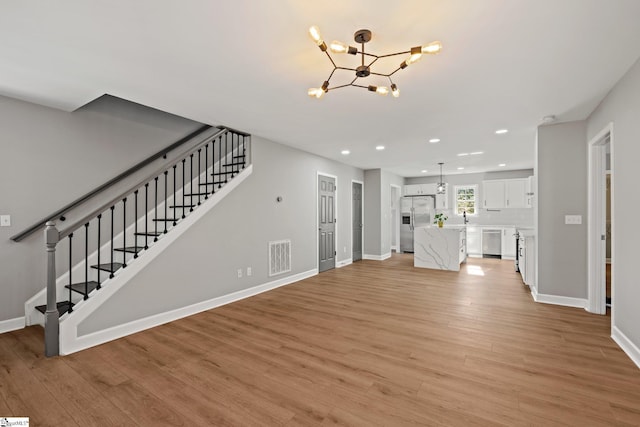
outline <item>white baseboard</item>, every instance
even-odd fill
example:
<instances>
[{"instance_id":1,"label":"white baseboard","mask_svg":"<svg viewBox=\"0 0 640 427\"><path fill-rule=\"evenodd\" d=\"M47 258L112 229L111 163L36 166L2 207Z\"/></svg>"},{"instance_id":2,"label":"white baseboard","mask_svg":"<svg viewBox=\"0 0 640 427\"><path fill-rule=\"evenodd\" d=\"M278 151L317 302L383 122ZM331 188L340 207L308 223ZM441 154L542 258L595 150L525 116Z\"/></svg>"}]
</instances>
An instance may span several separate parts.
<instances>
[{"instance_id":1,"label":"white baseboard","mask_svg":"<svg viewBox=\"0 0 640 427\"><path fill-rule=\"evenodd\" d=\"M640 369L640 349L623 333L614 325L612 328L612 338Z\"/></svg>"},{"instance_id":2,"label":"white baseboard","mask_svg":"<svg viewBox=\"0 0 640 427\"><path fill-rule=\"evenodd\" d=\"M339 268L344 267L353 263L352 258L351 258L337 262L336 263L336 268Z\"/></svg>"},{"instance_id":3,"label":"white baseboard","mask_svg":"<svg viewBox=\"0 0 640 427\"><path fill-rule=\"evenodd\" d=\"M317 268L304 272L259 285L188 306L144 318L96 332L81 336L70 337L61 335L60 346L60 353L66 355L145 330L157 326L189 316L224 305L293 283L318 274Z\"/></svg>"},{"instance_id":4,"label":"white baseboard","mask_svg":"<svg viewBox=\"0 0 640 427\"><path fill-rule=\"evenodd\" d=\"M0 321L0 333L5 333L24 328L25 326L25 317L21 317L17 318Z\"/></svg>"},{"instance_id":5,"label":"white baseboard","mask_svg":"<svg viewBox=\"0 0 640 427\"><path fill-rule=\"evenodd\" d=\"M537 293L533 288L531 291L534 301L542 303L557 305L580 308L586 308L588 302L586 299L569 297L541 294Z\"/></svg>"},{"instance_id":6,"label":"white baseboard","mask_svg":"<svg viewBox=\"0 0 640 427\"><path fill-rule=\"evenodd\" d=\"M363 259L368 260L373 260L382 261L387 259L391 257L391 252L388 252L388 253L380 255L375 255L365 254L363 255Z\"/></svg>"}]
</instances>

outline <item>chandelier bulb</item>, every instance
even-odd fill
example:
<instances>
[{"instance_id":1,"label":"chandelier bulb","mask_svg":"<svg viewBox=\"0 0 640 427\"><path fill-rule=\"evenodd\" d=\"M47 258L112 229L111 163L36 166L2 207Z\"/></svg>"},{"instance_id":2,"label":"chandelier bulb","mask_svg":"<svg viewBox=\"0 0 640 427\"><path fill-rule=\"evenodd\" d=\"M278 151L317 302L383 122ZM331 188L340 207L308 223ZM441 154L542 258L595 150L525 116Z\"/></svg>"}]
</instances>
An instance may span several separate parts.
<instances>
[{"instance_id":1,"label":"chandelier bulb","mask_svg":"<svg viewBox=\"0 0 640 427\"><path fill-rule=\"evenodd\" d=\"M378 93L380 95L385 96L389 93L389 89L387 87L383 86L379 86L378 88L377 86L376 93Z\"/></svg>"},{"instance_id":2,"label":"chandelier bulb","mask_svg":"<svg viewBox=\"0 0 640 427\"><path fill-rule=\"evenodd\" d=\"M313 97L318 99L322 97L325 93L325 92L326 91L321 88L310 88L308 91L308 95L311 97Z\"/></svg>"},{"instance_id":3,"label":"chandelier bulb","mask_svg":"<svg viewBox=\"0 0 640 427\"><path fill-rule=\"evenodd\" d=\"M319 29L317 26L311 26L309 29L309 34L313 41L319 46L321 46L324 42L322 39Z\"/></svg>"},{"instance_id":4,"label":"chandelier bulb","mask_svg":"<svg viewBox=\"0 0 640 427\"><path fill-rule=\"evenodd\" d=\"M424 54L437 54L441 52L442 48L443 47L441 42L439 41L434 41L422 47L421 52Z\"/></svg>"},{"instance_id":5,"label":"chandelier bulb","mask_svg":"<svg viewBox=\"0 0 640 427\"><path fill-rule=\"evenodd\" d=\"M335 53L346 53L348 50L349 46L339 41L335 40L330 44L330 50Z\"/></svg>"},{"instance_id":6,"label":"chandelier bulb","mask_svg":"<svg viewBox=\"0 0 640 427\"><path fill-rule=\"evenodd\" d=\"M411 54L411 56L405 61L407 66L412 64L416 62L421 59L422 55L422 53L413 53L415 54Z\"/></svg>"},{"instance_id":7,"label":"chandelier bulb","mask_svg":"<svg viewBox=\"0 0 640 427\"><path fill-rule=\"evenodd\" d=\"M391 90L393 97L398 98L400 94L398 89L395 83L391 85Z\"/></svg>"}]
</instances>

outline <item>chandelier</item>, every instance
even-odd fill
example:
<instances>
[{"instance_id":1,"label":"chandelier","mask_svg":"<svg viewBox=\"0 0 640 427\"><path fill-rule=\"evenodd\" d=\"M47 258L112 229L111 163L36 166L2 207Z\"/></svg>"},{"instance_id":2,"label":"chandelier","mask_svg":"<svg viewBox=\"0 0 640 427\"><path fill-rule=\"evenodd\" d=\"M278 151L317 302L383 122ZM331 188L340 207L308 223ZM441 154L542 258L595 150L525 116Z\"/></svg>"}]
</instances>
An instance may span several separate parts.
<instances>
[{"instance_id":1,"label":"chandelier","mask_svg":"<svg viewBox=\"0 0 640 427\"><path fill-rule=\"evenodd\" d=\"M308 95L319 99L330 90L351 86L363 88L381 95L386 96L390 91L395 98L399 96L398 86L390 79L395 73L417 61L425 54L438 54L442 49L442 43L436 40L424 46L418 46L405 51L383 55L376 55L365 51L365 44L371 40L372 34L370 30L363 29L355 32L354 37L355 42L361 45L360 49L350 46L338 41L334 41L327 47L320 34L318 27L312 26L309 30L310 36L319 47L327 56L333 65L333 69L320 88L312 88L308 90ZM387 74L375 72L370 67L380 59L395 56L409 55L395 70ZM360 65L355 68L337 66L329 51L339 54L361 55ZM330 81L337 69L355 72L355 78L349 83L330 88ZM387 77L391 86L362 85L357 83L359 78L364 78L371 75ZM371 61L365 64L365 58Z\"/></svg>"}]
</instances>

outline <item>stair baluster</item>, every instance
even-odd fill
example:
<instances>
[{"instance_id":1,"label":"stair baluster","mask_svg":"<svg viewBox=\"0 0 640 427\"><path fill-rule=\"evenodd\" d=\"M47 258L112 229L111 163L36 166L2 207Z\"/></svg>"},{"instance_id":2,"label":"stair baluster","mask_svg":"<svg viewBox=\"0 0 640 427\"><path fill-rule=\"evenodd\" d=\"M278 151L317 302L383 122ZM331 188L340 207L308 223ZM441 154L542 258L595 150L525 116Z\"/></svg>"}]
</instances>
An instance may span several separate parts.
<instances>
[{"instance_id":1,"label":"stair baluster","mask_svg":"<svg viewBox=\"0 0 640 427\"><path fill-rule=\"evenodd\" d=\"M85 223L85 262L84 260L85 267L85 285L84 300L88 299L88 264L88 260L89 232L89 223Z\"/></svg>"},{"instance_id":2,"label":"stair baluster","mask_svg":"<svg viewBox=\"0 0 640 427\"><path fill-rule=\"evenodd\" d=\"M137 188L134 192L134 205L135 203L134 210L134 240L135 250L134 258L135 260L138 256L138 250L139 250L137 238L138 234L138 194L139 190Z\"/></svg>"},{"instance_id":3,"label":"stair baluster","mask_svg":"<svg viewBox=\"0 0 640 427\"><path fill-rule=\"evenodd\" d=\"M154 212L154 218L157 219L158 217L158 177L155 177L155 188L154 207L155 205ZM157 226L158 222L154 220L154 242L157 242L158 238L158 233Z\"/></svg>"},{"instance_id":4,"label":"stair baluster","mask_svg":"<svg viewBox=\"0 0 640 427\"><path fill-rule=\"evenodd\" d=\"M101 253L101 223L102 213L97 216L98 220L98 226L97 247L97 261L98 265L100 265ZM97 289L101 289L101 279L100 275L102 271L98 269L97 272Z\"/></svg>"},{"instance_id":5,"label":"stair baluster","mask_svg":"<svg viewBox=\"0 0 640 427\"><path fill-rule=\"evenodd\" d=\"M126 243L126 205L127 199L126 197L122 200L123 204L123 245L124 249L123 256L123 263L122 268L126 268L127 264L126 251L127 246Z\"/></svg>"},{"instance_id":6,"label":"stair baluster","mask_svg":"<svg viewBox=\"0 0 640 427\"><path fill-rule=\"evenodd\" d=\"M72 254L73 232L68 236L69 254L69 269L68 274L69 282L69 312L72 312L72 305L71 307L72 299L72 292L71 288L72 282L72 266L73 261Z\"/></svg>"}]
</instances>

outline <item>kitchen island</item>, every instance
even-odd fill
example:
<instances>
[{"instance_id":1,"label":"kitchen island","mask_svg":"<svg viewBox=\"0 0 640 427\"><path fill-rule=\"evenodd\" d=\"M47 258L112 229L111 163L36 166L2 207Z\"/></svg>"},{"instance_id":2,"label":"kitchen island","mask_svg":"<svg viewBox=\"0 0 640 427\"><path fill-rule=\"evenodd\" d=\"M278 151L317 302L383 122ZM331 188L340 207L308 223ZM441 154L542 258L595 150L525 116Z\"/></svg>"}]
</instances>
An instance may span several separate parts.
<instances>
[{"instance_id":1,"label":"kitchen island","mask_svg":"<svg viewBox=\"0 0 640 427\"><path fill-rule=\"evenodd\" d=\"M466 226L453 226L440 228L436 226L427 226L423 227L416 227L414 231L414 267L444 270L459 271L461 263L466 260Z\"/></svg>"}]
</instances>

